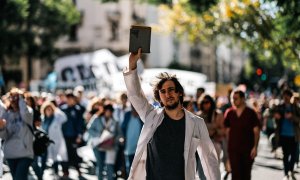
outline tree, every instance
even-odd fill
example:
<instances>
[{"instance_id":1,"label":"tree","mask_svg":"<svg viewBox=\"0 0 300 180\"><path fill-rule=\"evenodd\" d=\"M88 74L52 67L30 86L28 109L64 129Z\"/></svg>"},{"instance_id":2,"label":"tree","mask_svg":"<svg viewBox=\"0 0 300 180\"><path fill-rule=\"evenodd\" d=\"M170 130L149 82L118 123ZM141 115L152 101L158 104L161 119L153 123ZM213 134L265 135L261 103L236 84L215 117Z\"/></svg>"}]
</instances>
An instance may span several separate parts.
<instances>
[{"instance_id":1,"label":"tree","mask_svg":"<svg viewBox=\"0 0 300 180\"><path fill-rule=\"evenodd\" d=\"M300 21L299 17L300 11L300 1L268 0L263 1L255 0L222 0L209 4L199 11L193 7L193 2L204 3L207 1L178 0L175 4L161 5L161 9L165 12L160 18L160 22L158 26L162 30L168 32L175 32L181 38L184 34L193 43L213 43L218 44L223 37L232 38L233 42L237 41L241 44L243 49L248 52L250 61L258 61L259 64L264 66L269 76L281 77L287 73L285 70L296 72L295 74L300 73L300 28ZM264 85L268 86L268 78L262 78ZM251 75L256 75L254 70Z\"/></svg>"},{"instance_id":2,"label":"tree","mask_svg":"<svg viewBox=\"0 0 300 180\"><path fill-rule=\"evenodd\" d=\"M79 22L80 18L80 13L79 13L71 0L0 0L0 63L3 64L5 59L19 61L21 57L26 57L28 61L28 80L31 80L31 64L32 58L43 58L50 60L57 51L54 46L54 44L58 38L69 33L70 26Z\"/></svg>"}]
</instances>

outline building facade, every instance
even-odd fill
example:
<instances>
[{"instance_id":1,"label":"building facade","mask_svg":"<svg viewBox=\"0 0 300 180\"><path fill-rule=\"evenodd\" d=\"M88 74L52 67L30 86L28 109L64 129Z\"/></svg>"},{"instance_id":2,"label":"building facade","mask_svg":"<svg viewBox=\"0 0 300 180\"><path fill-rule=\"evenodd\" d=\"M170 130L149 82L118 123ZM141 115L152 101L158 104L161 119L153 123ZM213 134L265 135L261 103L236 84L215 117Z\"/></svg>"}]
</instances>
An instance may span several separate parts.
<instances>
[{"instance_id":1,"label":"building facade","mask_svg":"<svg viewBox=\"0 0 300 180\"><path fill-rule=\"evenodd\" d=\"M110 50L118 56L128 54L129 40L129 33L131 25L141 24L150 26L157 23L160 11L156 6L145 4L139 4L131 0L120 0L116 3L103 3L97 0L75 0L76 5L81 14L81 20L79 24L75 25L69 35L59 39L55 46L63 51L65 55L77 53L89 52L105 48ZM194 71L207 75L208 81L224 83L236 81L243 65L245 57L241 50L229 46L226 42L216 46L205 46L201 44L192 45L184 39L179 41L173 39L176 39L172 34L168 35L152 31L151 38L151 53L146 55L144 59L145 68L167 67L174 61L187 67ZM53 67L47 61L33 60L32 67L33 70L32 75L33 80L39 81L44 78ZM22 75L22 82L26 81L26 63L22 63L18 66L9 66L4 69L9 70L19 69Z\"/></svg>"}]
</instances>

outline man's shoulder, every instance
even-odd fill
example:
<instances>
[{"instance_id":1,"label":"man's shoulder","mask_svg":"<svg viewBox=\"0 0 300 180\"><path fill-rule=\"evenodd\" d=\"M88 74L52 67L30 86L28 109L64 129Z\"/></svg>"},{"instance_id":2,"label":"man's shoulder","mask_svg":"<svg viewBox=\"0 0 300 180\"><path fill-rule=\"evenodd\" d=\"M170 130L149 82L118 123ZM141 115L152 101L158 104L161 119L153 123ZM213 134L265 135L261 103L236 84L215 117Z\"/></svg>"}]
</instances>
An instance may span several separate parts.
<instances>
[{"instance_id":1,"label":"man's shoulder","mask_svg":"<svg viewBox=\"0 0 300 180\"><path fill-rule=\"evenodd\" d=\"M255 110L251 107L247 106L246 106L245 110L249 112L250 113L256 114Z\"/></svg>"},{"instance_id":2,"label":"man's shoulder","mask_svg":"<svg viewBox=\"0 0 300 180\"><path fill-rule=\"evenodd\" d=\"M228 116L228 115L236 112L236 109L234 107L230 107L225 111L224 115L225 117Z\"/></svg>"},{"instance_id":3,"label":"man's shoulder","mask_svg":"<svg viewBox=\"0 0 300 180\"><path fill-rule=\"evenodd\" d=\"M186 120L191 120L195 122L196 123L200 123L204 122L203 118L202 118L199 116L191 112L187 111L186 112Z\"/></svg>"}]
</instances>

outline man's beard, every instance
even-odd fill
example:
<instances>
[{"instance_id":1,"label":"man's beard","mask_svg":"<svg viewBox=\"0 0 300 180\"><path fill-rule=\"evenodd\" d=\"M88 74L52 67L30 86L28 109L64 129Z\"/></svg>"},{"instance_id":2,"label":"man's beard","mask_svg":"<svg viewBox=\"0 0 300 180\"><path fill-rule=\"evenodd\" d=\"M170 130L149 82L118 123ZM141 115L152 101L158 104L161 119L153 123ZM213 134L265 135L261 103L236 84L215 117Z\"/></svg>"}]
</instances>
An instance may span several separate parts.
<instances>
[{"instance_id":1,"label":"man's beard","mask_svg":"<svg viewBox=\"0 0 300 180\"><path fill-rule=\"evenodd\" d=\"M177 108L179 104L179 99L178 101L171 105L165 105L165 108L168 110L173 110Z\"/></svg>"}]
</instances>

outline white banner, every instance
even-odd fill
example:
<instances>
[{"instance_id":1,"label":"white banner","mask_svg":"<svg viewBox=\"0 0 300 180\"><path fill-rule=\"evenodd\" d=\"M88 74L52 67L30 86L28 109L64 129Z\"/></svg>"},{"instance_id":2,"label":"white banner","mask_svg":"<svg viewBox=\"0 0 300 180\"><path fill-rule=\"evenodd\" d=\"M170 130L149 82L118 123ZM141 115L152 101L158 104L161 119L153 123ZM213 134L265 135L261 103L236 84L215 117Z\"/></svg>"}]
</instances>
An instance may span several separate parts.
<instances>
[{"instance_id":1,"label":"white banner","mask_svg":"<svg viewBox=\"0 0 300 180\"><path fill-rule=\"evenodd\" d=\"M110 76L115 73L119 71L117 66L115 62L116 56L112 54L109 50L103 49L94 52L68 56L57 59L55 66L55 71L57 74L58 83L57 88L73 88L78 85L82 85L88 90L97 90L99 85L104 86L110 86L111 82L110 81Z\"/></svg>"}]
</instances>

